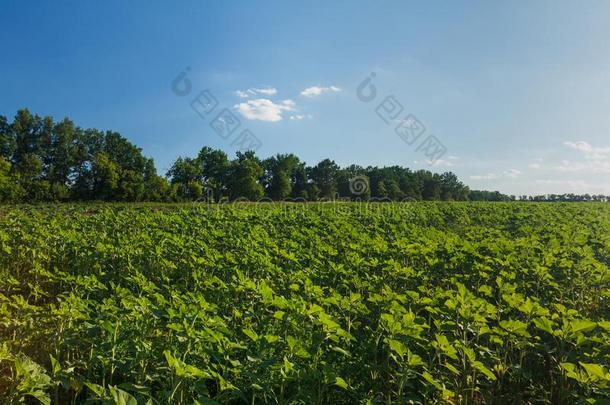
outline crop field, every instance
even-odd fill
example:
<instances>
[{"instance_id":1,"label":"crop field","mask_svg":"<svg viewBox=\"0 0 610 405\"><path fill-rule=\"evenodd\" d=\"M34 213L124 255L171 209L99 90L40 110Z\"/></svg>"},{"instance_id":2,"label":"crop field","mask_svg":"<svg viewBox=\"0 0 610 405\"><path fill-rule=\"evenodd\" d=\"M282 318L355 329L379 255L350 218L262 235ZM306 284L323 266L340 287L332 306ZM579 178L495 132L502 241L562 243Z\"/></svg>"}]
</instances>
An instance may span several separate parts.
<instances>
[{"instance_id":1,"label":"crop field","mask_svg":"<svg viewBox=\"0 0 610 405\"><path fill-rule=\"evenodd\" d=\"M610 203L548 204L517 203L360 203L192 205L58 205L0 207L0 403L233 404L419 403L502 404L548 404L609 403L610 391Z\"/></svg>"}]
</instances>

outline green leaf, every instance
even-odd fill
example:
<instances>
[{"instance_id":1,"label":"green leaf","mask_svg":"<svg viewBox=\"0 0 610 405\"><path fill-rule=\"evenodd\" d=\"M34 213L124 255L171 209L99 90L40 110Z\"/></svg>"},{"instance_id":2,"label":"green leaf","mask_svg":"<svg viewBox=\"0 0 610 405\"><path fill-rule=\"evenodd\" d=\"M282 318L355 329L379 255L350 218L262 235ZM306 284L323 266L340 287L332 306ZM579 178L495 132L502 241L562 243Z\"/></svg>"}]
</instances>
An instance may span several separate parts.
<instances>
[{"instance_id":1,"label":"green leaf","mask_svg":"<svg viewBox=\"0 0 610 405\"><path fill-rule=\"evenodd\" d=\"M342 378L337 376L335 379L335 385L339 386L339 387L347 390L349 387L349 386L346 381Z\"/></svg>"},{"instance_id":2,"label":"green leaf","mask_svg":"<svg viewBox=\"0 0 610 405\"><path fill-rule=\"evenodd\" d=\"M407 350L407 362L410 366L415 367L420 366L425 364L420 356L411 352L410 350Z\"/></svg>"},{"instance_id":3,"label":"green leaf","mask_svg":"<svg viewBox=\"0 0 610 405\"><path fill-rule=\"evenodd\" d=\"M583 319L579 320L574 320L570 321L569 325L571 330L573 334L580 333L582 333L590 331L596 328L597 327L597 323L589 320Z\"/></svg>"},{"instance_id":4,"label":"green leaf","mask_svg":"<svg viewBox=\"0 0 610 405\"><path fill-rule=\"evenodd\" d=\"M37 399L45 405L50 404L50 396L45 390L51 386L51 379L46 373L43 367L33 361L23 353L19 353L15 358L15 363L16 377L19 382L17 386L17 391L26 395L32 396Z\"/></svg>"},{"instance_id":5,"label":"green leaf","mask_svg":"<svg viewBox=\"0 0 610 405\"><path fill-rule=\"evenodd\" d=\"M594 379L599 379L603 380L607 379L605 370L604 369L601 365L597 364L579 362L580 366L584 368L587 374Z\"/></svg>"},{"instance_id":6,"label":"green leaf","mask_svg":"<svg viewBox=\"0 0 610 405\"><path fill-rule=\"evenodd\" d=\"M250 329L242 329L242 332L255 342L257 342L259 339L259 335L254 331Z\"/></svg>"},{"instance_id":7,"label":"green leaf","mask_svg":"<svg viewBox=\"0 0 610 405\"><path fill-rule=\"evenodd\" d=\"M481 372L491 380L494 381L497 379L494 373L486 367L485 368L484 364L479 361L472 362L472 366L477 370Z\"/></svg>"},{"instance_id":8,"label":"green leaf","mask_svg":"<svg viewBox=\"0 0 610 405\"><path fill-rule=\"evenodd\" d=\"M91 382L84 382L84 385L90 389L97 397L97 399L101 399L104 398L105 390L106 389L102 386Z\"/></svg>"},{"instance_id":9,"label":"green leaf","mask_svg":"<svg viewBox=\"0 0 610 405\"><path fill-rule=\"evenodd\" d=\"M527 324L521 321L515 320L507 320L501 321L499 323L501 327L511 333L525 337L529 337L531 335L527 331Z\"/></svg>"},{"instance_id":10,"label":"green leaf","mask_svg":"<svg viewBox=\"0 0 610 405\"><path fill-rule=\"evenodd\" d=\"M600 327L607 331L610 331L610 321L601 321L597 323Z\"/></svg>"},{"instance_id":11,"label":"green leaf","mask_svg":"<svg viewBox=\"0 0 610 405\"><path fill-rule=\"evenodd\" d=\"M61 372L61 366L56 358L52 355L50 355L51 364L52 368L53 375L56 376Z\"/></svg>"},{"instance_id":12,"label":"green leaf","mask_svg":"<svg viewBox=\"0 0 610 405\"><path fill-rule=\"evenodd\" d=\"M451 363L446 362L445 364L444 362L444 366L449 370L456 375L459 375L460 373L460 372L457 368L450 364Z\"/></svg>"},{"instance_id":13,"label":"green leaf","mask_svg":"<svg viewBox=\"0 0 610 405\"><path fill-rule=\"evenodd\" d=\"M431 384L437 389L441 391L443 390L443 386L435 380L433 376L427 371L425 371L421 374L424 379Z\"/></svg>"},{"instance_id":14,"label":"green leaf","mask_svg":"<svg viewBox=\"0 0 610 405\"><path fill-rule=\"evenodd\" d=\"M552 335L554 334L553 326L554 326L553 322L545 317L541 317L533 320L535 326L544 331Z\"/></svg>"},{"instance_id":15,"label":"green leaf","mask_svg":"<svg viewBox=\"0 0 610 405\"><path fill-rule=\"evenodd\" d=\"M405 354L406 354L408 349L407 348L402 342L395 340L390 340L389 343L390 348L395 352L402 358L403 358Z\"/></svg>"},{"instance_id":16,"label":"green leaf","mask_svg":"<svg viewBox=\"0 0 610 405\"><path fill-rule=\"evenodd\" d=\"M329 348L334 351L342 354L348 357L350 356L350 353L344 349L340 347L336 346L332 346Z\"/></svg>"},{"instance_id":17,"label":"green leaf","mask_svg":"<svg viewBox=\"0 0 610 405\"><path fill-rule=\"evenodd\" d=\"M582 383L586 383L587 379L580 373L575 364L571 363L560 363L561 367L566 371L566 376L570 378L574 379Z\"/></svg>"},{"instance_id":18,"label":"green leaf","mask_svg":"<svg viewBox=\"0 0 610 405\"><path fill-rule=\"evenodd\" d=\"M109 389L115 404L118 405L138 405L137 400L130 394L116 387L110 386Z\"/></svg>"}]
</instances>

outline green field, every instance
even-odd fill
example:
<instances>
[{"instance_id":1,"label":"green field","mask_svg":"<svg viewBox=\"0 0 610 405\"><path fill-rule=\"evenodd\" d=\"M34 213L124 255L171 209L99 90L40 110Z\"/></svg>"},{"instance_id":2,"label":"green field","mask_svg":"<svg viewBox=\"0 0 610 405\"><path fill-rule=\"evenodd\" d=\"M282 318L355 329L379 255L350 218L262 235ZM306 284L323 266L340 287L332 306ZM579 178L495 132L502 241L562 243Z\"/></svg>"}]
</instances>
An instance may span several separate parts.
<instances>
[{"instance_id":1,"label":"green field","mask_svg":"<svg viewBox=\"0 0 610 405\"><path fill-rule=\"evenodd\" d=\"M462 203L424 203L382 204L332 203L324 204L150 205L61 205L0 207L0 402L89 403L146 404L270 403L275 404L358 403L519 403L546 404L608 403L610 394L610 204Z\"/></svg>"}]
</instances>

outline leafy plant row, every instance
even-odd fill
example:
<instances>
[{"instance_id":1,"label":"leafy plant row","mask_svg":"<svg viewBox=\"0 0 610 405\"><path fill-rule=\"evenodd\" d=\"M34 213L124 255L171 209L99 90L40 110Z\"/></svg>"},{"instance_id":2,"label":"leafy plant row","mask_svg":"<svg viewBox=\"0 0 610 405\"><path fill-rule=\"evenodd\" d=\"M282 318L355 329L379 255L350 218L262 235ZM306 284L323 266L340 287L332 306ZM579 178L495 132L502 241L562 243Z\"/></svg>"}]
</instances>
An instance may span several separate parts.
<instances>
[{"instance_id":1,"label":"leafy plant row","mask_svg":"<svg viewBox=\"0 0 610 405\"><path fill-rule=\"evenodd\" d=\"M156 404L257 403L295 404L324 403L454 403L469 404L544 403L553 404L602 403L610 399L610 208L603 204L429 203L363 205L355 204L187 206L79 205L4 208L0 213L0 402Z\"/></svg>"}]
</instances>

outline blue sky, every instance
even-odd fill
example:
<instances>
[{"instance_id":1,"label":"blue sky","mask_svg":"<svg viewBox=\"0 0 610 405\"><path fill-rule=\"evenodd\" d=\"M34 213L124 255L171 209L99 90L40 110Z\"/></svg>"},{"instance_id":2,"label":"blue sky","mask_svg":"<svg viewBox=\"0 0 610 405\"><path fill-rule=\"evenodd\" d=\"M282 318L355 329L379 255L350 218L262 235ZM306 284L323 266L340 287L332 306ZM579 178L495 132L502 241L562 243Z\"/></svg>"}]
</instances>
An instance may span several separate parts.
<instances>
[{"instance_id":1,"label":"blue sky","mask_svg":"<svg viewBox=\"0 0 610 405\"><path fill-rule=\"evenodd\" d=\"M516 195L567 192L610 193L610 3L602 1L421 2L389 1L376 2L346 1L179 2L112 1L96 2L29 2L3 1L0 22L3 55L0 61L0 114L11 117L23 106L38 114L72 118L79 126L118 130L154 159L162 174L178 155L194 155L204 145L220 148L233 155L237 149L232 137L246 128L260 140L259 156L292 151L311 164L329 156L340 164L397 165L441 171L452 170L473 188L495 189ZM209 125L220 108L228 108L240 121L239 132L226 139L221 138ZM410 113L426 128L420 140L409 146L393 129ZM203 118L192 110L190 102L205 88L219 101L217 109ZM417 144L433 134L447 150L431 163ZM357 86L373 71L377 98L367 103L357 98ZM374 110L389 95L403 107L400 116L389 112L387 124ZM192 93L180 97L172 91L172 81L187 68Z\"/></svg>"}]
</instances>

